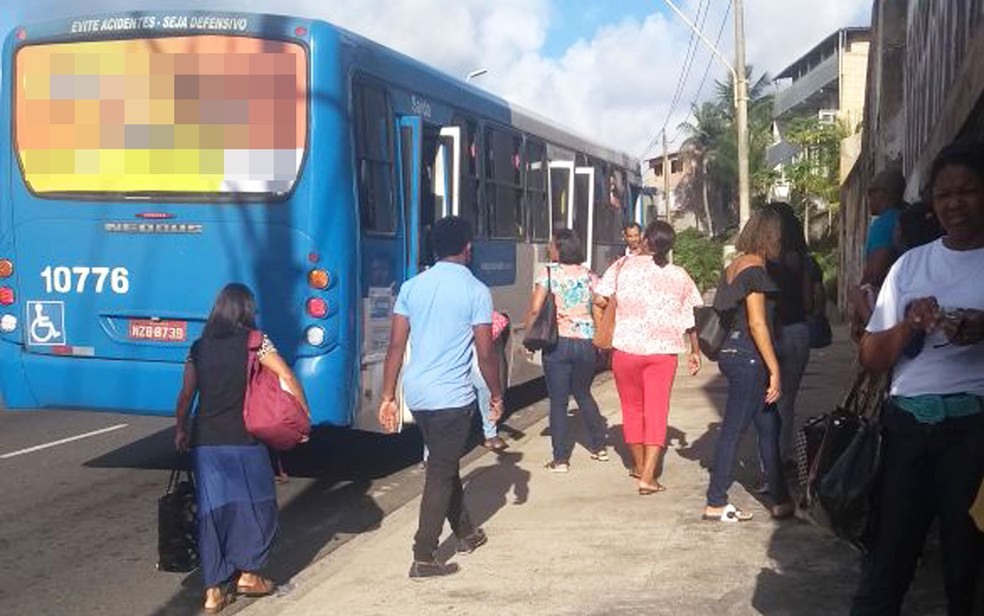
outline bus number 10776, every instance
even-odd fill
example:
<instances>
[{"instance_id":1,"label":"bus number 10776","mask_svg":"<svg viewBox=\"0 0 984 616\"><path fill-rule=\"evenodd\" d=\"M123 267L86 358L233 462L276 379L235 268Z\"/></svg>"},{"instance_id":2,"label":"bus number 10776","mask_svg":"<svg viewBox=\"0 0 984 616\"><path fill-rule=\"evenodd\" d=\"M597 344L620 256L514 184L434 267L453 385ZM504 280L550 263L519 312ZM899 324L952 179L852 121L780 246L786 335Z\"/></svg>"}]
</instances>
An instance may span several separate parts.
<instances>
[{"instance_id":1,"label":"bus number 10776","mask_svg":"<svg viewBox=\"0 0 984 616\"><path fill-rule=\"evenodd\" d=\"M110 291L117 294L126 294L129 290L129 273L127 269L122 267L112 268L108 267L60 266L46 266L40 274L45 286L45 292L66 294L71 292L84 293L90 281L94 290L97 294L103 293L108 279Z\"/></svg>"}]
</instances>

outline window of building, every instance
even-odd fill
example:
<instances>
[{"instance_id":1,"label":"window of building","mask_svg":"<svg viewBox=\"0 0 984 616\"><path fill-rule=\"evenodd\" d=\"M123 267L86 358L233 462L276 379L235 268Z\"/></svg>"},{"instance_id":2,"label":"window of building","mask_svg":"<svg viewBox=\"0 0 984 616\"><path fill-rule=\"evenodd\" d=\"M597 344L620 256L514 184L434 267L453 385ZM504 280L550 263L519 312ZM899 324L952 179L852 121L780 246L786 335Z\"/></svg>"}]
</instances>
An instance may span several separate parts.
<instances>
[{"instance_id":1,"label":"window of building","mask_svg":"<svg viewBox=\"0 0 984 616\"><path fill-rule=\"evenodd\" d=\"M353 87L353 109L355 120L356 167L361 225L364 231L391 234L396 232L398 222L394 185L393 136L391 116L385 91L381 88L364 83L356 82Z\"/></svg>"},{"instance_id":2,"label":"window of building","mask_svg":"<svg viewBox=\"0 0 984 616\"><path fill-rule=\"evenodd\" d=\"M671 174L680 174L683 170L683 161L679 158L675 158L670 160L670 168Z\"/></svg>"}]
</instances>

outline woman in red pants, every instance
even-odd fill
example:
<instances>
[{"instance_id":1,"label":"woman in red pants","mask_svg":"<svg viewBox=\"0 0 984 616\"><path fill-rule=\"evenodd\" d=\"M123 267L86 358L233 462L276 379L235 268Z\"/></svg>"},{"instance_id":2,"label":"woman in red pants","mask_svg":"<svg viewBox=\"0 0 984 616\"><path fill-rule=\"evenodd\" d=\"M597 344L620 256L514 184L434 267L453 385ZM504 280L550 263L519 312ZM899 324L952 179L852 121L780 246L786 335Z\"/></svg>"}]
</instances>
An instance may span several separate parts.
<instances>
[{"instance_id":1,"label":"woman in red pants","mask_svg":"<svg viewBox=\"0 0 984 616\"><path fill-rule=\"evenodd\" d=\"M675 237L674 229L663 221L654 221L644 230L644 254L626 256L610 266L595 290L595 304L602 309L614 295L616 306L612 368L622 408L624 437L633 458L632 477L637 478L639 495L649 495L664 489L655 476L665 445L671 386L677 369L677 356L685 351L684 334L689 331L688 367L692 376L700 370L700 356L695 329L694 308L703 305L697 286L685 270L668 262Z\"/></svg>"}]
</instances>

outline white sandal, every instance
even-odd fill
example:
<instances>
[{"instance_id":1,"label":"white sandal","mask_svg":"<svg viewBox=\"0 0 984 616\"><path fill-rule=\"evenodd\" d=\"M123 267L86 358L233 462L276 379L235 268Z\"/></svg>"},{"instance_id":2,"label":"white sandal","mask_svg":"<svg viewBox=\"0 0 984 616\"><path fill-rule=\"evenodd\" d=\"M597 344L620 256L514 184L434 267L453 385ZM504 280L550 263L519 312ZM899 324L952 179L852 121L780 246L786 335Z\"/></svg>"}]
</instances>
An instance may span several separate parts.
<instances>
[{"instance_id":1,"label":"white sandal","mask_svg":"<svg viewBox=\"0 0 984 616\"><path fill-rule=\"evenodd\" d=\"M750 521L753 517L752 513L744 512L733 505L729 503L724 508L720 515L715 515L704 513L701 520L731 523L743 522Z\"/></svg>"}]
</instances>

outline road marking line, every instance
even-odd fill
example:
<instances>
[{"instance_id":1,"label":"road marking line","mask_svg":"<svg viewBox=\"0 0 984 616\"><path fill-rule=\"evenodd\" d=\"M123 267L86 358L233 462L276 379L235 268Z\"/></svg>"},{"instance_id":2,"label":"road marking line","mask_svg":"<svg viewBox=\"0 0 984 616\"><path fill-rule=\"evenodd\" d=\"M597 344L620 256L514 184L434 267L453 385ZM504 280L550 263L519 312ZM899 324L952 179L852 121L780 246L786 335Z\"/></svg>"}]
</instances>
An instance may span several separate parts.
<instances>
[{"instance_id":1,"label":"road marking line","mask_svg":"<svg viewBox=\"0 0 984 616\"><path fill-rule=\"evenodd\" d=\"M98 435L118 430L127 427L129 424L123 423L86 433L31 447L0 455L0 459L7 459L49 448Z\"/></svg>"}]
</instances>

